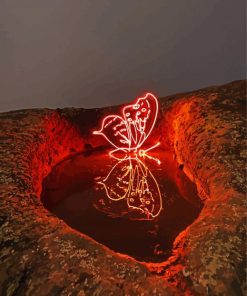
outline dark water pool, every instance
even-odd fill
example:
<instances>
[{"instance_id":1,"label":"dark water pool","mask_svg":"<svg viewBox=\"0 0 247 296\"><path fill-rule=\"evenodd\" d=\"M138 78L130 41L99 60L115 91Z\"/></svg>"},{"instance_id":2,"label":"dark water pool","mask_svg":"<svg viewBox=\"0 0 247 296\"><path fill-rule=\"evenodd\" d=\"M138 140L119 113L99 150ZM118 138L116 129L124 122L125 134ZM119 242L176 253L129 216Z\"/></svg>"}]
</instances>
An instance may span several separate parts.
<instances>
[{"instance_id":1,"label":"dark water pool","mask_svg":"<svg viewBox=\"0 0 247 296\"><path fill-rule=\"evenodd\" d=\"M161 165L150 159L132 160L128 159L121 161L109 158L108 153L94 152L89 155L84 153L78 154L64 160L56 166L43 182L42 201L47 209L63 220L74 229L86 234L115 251L129 255L141 261L160 262L166 259L171 253L173 241L178 234L196 219L201 209L201 204L194 184L187 177L174 159L169 151L158 151L155 156L161 160Z\"/></svg>"}]
</instances>

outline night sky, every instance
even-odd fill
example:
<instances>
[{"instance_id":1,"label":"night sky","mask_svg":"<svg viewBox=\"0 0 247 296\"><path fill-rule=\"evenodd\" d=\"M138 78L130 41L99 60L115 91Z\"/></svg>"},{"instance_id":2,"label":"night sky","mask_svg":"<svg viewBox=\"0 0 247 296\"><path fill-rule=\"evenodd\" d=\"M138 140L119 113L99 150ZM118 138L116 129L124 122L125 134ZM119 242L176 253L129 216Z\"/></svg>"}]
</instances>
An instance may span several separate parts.
<instances>
[{"instance_id":1,"label":"night sky","mask_svg":"<svg viewBox=\"0 0 247 296\"><path fill-rule=\"evenodd\" d=\"M70 106L86 108L117 104L130 101L147 91L151 91L160 96L191 90L245 78L245 0L100 0L0 0L0 111L23 108L44 107L61 107Z\"/></svg>"}]
</instances>

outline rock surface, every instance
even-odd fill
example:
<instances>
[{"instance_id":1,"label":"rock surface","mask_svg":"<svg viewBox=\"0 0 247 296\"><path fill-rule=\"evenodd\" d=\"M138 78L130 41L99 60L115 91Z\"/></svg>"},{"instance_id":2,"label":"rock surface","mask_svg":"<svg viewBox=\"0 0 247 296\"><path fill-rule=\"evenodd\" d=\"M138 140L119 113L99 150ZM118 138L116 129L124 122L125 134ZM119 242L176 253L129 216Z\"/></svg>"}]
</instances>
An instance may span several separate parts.
<instances>
[{"instance_id":1,"label":"rock surface","mask_svg":"<svg viewBox=\"0 0 247 296\"><path fill-rule=\"evenodd\" d=\"M104 115L118 109L118 107L91 110L79 109L63 109L59 110L39 109L14 111L0 114L1 137L0 146L1 189L0 200L0 295L245 295L245 241L246 235L245 222L245 177L244 170L246 158L245 126L246 81L237 81L225 85L212 87L184 94L180 94L160 99L161 111L154 137L159 138L163 145L169 145L174 151L174 155L185 172L197 186L200 197L205 205L197 220L179 235L174 243L173 256L166 261L160 264L138 262L127 256L116 253L86 236L72 229L45 209L39 199L43 179L50 171L55 164L70 154L82 150L84 145L98 145L98 140L90 136L90 130L96 127L100 118Z\"/></svg>"}]
</instances>

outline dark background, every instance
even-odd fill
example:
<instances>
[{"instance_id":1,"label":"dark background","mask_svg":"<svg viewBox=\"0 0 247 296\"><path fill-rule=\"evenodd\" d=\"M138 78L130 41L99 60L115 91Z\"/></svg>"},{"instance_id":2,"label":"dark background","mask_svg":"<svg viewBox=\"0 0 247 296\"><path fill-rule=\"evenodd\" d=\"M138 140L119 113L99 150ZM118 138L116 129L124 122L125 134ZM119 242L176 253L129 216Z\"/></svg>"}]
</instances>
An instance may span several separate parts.
<instances>
[{"instance_id":1,"label":"dark background","mask_svg":"<svg viewBox=\"0 0 247 296\"><path fill-rule=\"evenodd\" d=\"M62 107L66 106L85 107L92 107L116 104L131 100L149 90L161 96L228 82L245 77L245 0L69 0L0 0L0 111L23 108L38 107Z\"/></svg>"}]
</instances>

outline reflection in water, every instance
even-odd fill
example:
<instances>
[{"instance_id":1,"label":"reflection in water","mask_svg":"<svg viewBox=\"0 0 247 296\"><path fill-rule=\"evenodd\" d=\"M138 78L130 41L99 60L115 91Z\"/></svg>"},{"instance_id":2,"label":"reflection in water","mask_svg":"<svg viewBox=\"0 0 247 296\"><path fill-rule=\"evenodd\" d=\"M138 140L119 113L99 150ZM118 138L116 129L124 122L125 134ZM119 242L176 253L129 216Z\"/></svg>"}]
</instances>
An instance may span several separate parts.
<instances>
[{"instance_id":1,"label":"reflection in water","mask_svg":"<svg viewBox=\"0 0 247 296\"><path fill-rule=\"evenodd\" d=\"M125 201L131 213L131 218L140 220L141 219L150 220L158 216L162 208L162 199L159 186L154 176L145 164L138 158L134 159L130 158L119 161L113 166L106 177L102 178L97 178L97 184L101 184L105 190L106 197L113 201L118 202L120 199ZM112 204L111 212L114 211L114 204Z\"/></svg>"},{"instance_id":2,"label":"reflection in water","mask_svg":"<svg viewBox=\"0 0 247 296\"><path fill-rule=\"evenodd\" d=\"M73 228L91 237L97 241L120 253L127 254L141 261L161 262L171 255L172 245L176 236L196 219L201 208L195 185L187 177L177 163L170 151L163 150L151 155L160 158L160 165L150 159L127 159L117 162L113 158L109 158L108 152L94 152L89 155L85 153L75 155L65 159L56 166L44 180L41 199L47 209L64 221Z\"/></svg>"}]
</instances>

